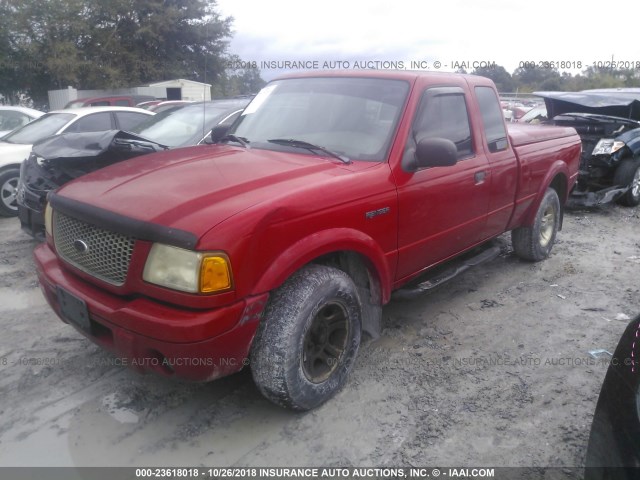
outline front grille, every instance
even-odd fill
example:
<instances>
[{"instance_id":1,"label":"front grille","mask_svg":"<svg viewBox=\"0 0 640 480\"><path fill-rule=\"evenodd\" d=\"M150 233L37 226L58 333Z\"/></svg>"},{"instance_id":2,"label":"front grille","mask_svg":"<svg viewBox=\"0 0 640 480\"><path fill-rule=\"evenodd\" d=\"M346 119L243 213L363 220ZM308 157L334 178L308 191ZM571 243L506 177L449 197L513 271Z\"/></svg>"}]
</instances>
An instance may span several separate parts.
<instances>
[{"instance_id":1,"label":"front grille","mask_svg":"<svg viewBox=\"0 0 640 480\"><path fill-rule=\"evenodd\" d=\"M135 239L130 237L89 224L68 216L58 211L54 211L53 224L53 236L56 249L61 258L72 265L89 274L110 284L117 286L123 285L126 279L132 255Z\"/></svg>"}]
</instances>

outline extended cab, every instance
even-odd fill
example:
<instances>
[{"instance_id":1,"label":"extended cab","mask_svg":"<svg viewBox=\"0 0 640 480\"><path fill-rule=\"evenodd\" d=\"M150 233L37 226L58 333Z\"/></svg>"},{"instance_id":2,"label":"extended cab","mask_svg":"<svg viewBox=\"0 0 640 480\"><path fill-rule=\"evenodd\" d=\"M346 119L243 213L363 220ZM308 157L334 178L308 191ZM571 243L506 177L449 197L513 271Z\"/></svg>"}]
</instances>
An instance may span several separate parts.
<instances>
[{"instance_id":1,"label":"extended cab","mask_svg":"<svg viewBox=\"0 0 640 480\"><path fill-rule=\"evenodd\" d=\"M287 76L271 82L257 95L227 132L213 131L218 144L166 151L114 165L80 178L51 193L45 215L47 242L35 249L38 274L45 297L60 317L93 341L116 354L138 369L202 382L231 374L250 364L257 386L269 400L297 410L311 409L331 397L342 386L353 365L363 332L375 336L379 332L382 307L395 292L424 290L423 277L462 256L478 259L480 247L510 229L516 254L532 262L548 257L562 220L563 205L577 177L581 141L572 128L517 126L507 133L495 87L490 80L476 76L407 72L360 71L356 72L317 72Z\"/></svg>"}]
</instances>

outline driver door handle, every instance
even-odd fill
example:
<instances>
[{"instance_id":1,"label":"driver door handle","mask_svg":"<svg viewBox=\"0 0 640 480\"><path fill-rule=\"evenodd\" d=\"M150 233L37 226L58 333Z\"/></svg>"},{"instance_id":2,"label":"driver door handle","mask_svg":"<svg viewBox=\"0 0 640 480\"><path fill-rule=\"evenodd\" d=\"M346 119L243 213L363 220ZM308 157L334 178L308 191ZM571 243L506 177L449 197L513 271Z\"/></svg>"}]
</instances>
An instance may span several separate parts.
<instances>
[{"instance_id":1,"label":"driver door handle","mask_svg":"<svg viewBox=\"0 0 640 480\"><path fill-rule=\"evenodd\" d=\"M487 175L486 172L487 171L479 171L474 174L475 184L478 185L484 183L485 180Z\"/></svg>"}]
</instances>

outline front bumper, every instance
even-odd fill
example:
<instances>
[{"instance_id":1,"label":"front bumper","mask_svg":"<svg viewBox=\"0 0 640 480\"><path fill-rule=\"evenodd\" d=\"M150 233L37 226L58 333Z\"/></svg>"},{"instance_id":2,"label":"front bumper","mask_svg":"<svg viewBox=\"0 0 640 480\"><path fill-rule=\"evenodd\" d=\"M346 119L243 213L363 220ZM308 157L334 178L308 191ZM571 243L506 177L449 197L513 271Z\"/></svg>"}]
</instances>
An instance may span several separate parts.
<instances>
[{"instance_id":1,"label":"front bumper","mask_svg":"<svg viewBox=\"0 0 640 480\"><path fill-rule=\"evenodd\" d=\"M39 241L44 241L45 237L44 216L43 212L30 209L30 208L19 203L18 206L18 214L22 230Z\"/></svg>"},{"instance_id":2,"label":"front bumper","mask_svg":"<svg viewBox=\"0 0 640 480\"><path fill-rule=\"evenodd\" d=\"M566 208L593 207L609 203L616 200L626 193L629 189L629 187L622 187L615 186L595 191L573 191L570 196L566 204Z\"/></svg>"},{"instance_id":3,"label":"front bumper","mask_svg":"<svg viewBox=\"0 0 640 480\"><path fill-rule=\"evenodd\" d=\"M90 340L113 353L131 367L141 372L153 372L194 381L208 381L237 372L248 364L249 349L268 296L264 294L244 299L225 307L207 310L189 310L161 303L145 297L120 297L86 282L64 268L48 244L41 244L35 249L34 254L40 286L47 301L64 322L70 324ZM89 329L82 328L64 317L58 300L58 288L85 302L89 316Z\"/></svg>"},{"instance_id":4,"label":"front bumper","mask_svg":"<svg viewBox=\"0 0 640 480\"><path fill-rule=\"evenodd\" d=\"M21 170L21 178L18 190L18 196L17 200L18 208L18 214L23 231L41 241L45 239L44 228L44 206L46 203L46 192L34 192L23 183L22 178L24 168L24 161Z\"/></svg>"}]
</instances>

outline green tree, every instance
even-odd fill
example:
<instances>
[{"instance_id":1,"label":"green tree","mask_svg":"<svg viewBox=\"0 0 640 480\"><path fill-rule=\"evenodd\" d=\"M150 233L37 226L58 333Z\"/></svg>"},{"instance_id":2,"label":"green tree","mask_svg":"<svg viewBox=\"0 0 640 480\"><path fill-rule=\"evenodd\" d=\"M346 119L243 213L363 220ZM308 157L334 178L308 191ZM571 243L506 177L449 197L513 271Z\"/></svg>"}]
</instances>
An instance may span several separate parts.
<instances>
[{"instance_id":1,"label":"green tree","mask_svg":"<svg viewBox=\"0 0 640 480\"><path fill-rule=\"evenodd\" d=\"M9 18L10 8L7 1L0 0L0 95L4 96L3 101L13 103L13 98L17 95L16 80L16 75L15 60L10 40L10 23Z\"/></svg>"},{"instance_id":2,"label":"green tree","mask_svg":"<svg viewBox=\"0 0 640 480\"><path fill-rule=\"evenodd\" d=\"M18 64L19 76L23 80L18 87L26 91L32 98L44 99L47 91L72 85L81 89L92 89L126 87L175 78L182 78L213 83L224 73L224 61L231 32L232 18L223 18L217 13L215 0L22 0L9 6L7 0L0 0L8 12L9 32L9 54L24 60ZM3 30L0 24L0 55L3 47L2 38Z\"/></svg>"},{"instance_id":3,"label":"green tree","mask_svg":"<svg viewBox=\"0 0 640 480\"><path fill-rule=\"evenodd\" d=\"M260 71L257 69L246 69L241 71L226 72L218 78L217 82L212 87L212 98L228 97L240 95L255 94L267 83L260 77Z\"/></svg>"},{"instance_id":4,"label":"green tree","mask_svg":"<svg viewBox=\"0 0 640 480\"><path fill-rule=\"evenodd\" d=\"M493 67L480 67L475 69L472 74L490 78L495 84L499 92L512 92L516 91L516 85L511 76L504 67L497 65Z\"/></svg>"},{"instance_id":5,"label":"green tree","mask_svg":"<svg viewBox=\"0 0 640 480\"><path fill-rule=\"evenodd\" d=\"M561 89L563 82L562 77L558 70L553 68L544 68L537 66L527 67L521 67L515 70L512 76L520 92L532 92L538 90L557 90Z\"/></svg>"}]
</instances>

